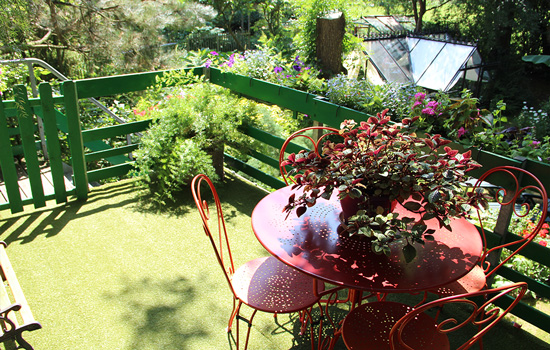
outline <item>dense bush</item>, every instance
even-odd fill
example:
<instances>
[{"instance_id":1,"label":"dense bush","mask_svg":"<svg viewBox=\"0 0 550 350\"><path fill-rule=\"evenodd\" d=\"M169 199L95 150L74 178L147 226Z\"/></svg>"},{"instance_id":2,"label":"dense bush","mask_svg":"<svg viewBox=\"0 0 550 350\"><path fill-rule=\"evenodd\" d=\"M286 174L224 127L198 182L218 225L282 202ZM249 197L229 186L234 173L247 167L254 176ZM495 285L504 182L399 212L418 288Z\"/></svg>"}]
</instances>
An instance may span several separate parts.
<instances>
[{"instance_id":1,"label":"dense bush","mask_svg":"<svg viewBox=\"0 0 550 350\"><path fill-rule=\"evenodd\" d=\"M202 172L215 180L223 176L223 162L217 169L212 157L222 154L225 145L231 146L233 152L245 153L251 141L237 129L241 125L254 122L258 115L254 102L236 96L226 89L201 81L186 85L182 85L172 89L157 104L150 104L151 99L146 97L134 112L141 118L153 119L153 124L141 141L141 147L136 153L136 164L139 174L143 176L145 184L149 187L157 202L162 203L174 199L174 195L188 185L193 176Z\"/></svg>"}]
</instances>

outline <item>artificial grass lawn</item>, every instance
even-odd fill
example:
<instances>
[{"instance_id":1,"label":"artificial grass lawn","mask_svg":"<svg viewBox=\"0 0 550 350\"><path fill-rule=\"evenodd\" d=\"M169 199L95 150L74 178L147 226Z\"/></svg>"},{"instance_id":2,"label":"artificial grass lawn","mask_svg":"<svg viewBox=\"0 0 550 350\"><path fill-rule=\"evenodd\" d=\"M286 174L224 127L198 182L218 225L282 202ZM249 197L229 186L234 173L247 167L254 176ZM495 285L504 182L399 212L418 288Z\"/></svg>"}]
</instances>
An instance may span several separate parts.
<instances>
[{"instance_id":1,"label":"artificial grass lawn","mask_svg":"<svg viewBox=\"0 0 550 350\"><path fill-rule=\"evenodd\" d=\"M44 329L25 333L24 337L38 350L87 349L235 349L225 330L232 305L230 292L204 233L189 190L182 194L178 205L159 212L151 209L143 199L131 179L94 188L86 202L73 201L65 205L54 205L36 210L27 207L23 213L11 214L7 211L0 212L0 239L8 243L7 251L35 317ZM256 187L231 175L217 189L222 200L237 265L255 257L268 255L255 238L250 227L250 217L253 207L267 193ZM287 315L278 315L278 325L270 314L258 313L254 322L249 349L309 349L309 338L298 336L299 329ZM485 349L523 349L550 349L548 345L522 330L503 322L499 329L484 338ZM338 349L345 348L340 340Z\"/></svg>"}]
</instances>

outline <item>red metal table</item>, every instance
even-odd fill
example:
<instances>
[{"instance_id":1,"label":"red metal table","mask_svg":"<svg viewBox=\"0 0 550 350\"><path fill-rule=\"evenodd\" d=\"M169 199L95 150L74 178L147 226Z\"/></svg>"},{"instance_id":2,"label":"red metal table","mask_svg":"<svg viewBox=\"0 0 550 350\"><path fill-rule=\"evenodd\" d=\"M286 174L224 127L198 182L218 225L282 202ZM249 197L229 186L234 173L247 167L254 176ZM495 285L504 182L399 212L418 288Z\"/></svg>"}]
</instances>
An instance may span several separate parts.
<instances>
[{"instance_id":1,"label":"red metal table","mask_svg":"<svg viewBox=\"0 0 550 350\"><path fill-rule=\"evenodd\" d=\"M451 224L452 232L439 227L435 219L427 222L428 226L435 229L434 240L422 244L414 244L418 255L409 263L405 262L402 255L402 243L398 242L392 243L390 256L373 254L364 237L347 237L338 233L339 217L341 207L335 192L330 200L319 199L316 205L308 209L300 218L293 212L288 215L283 210L293 190L288 186L271 193L258 203L252 214L252 227L259 242L273 255L285 263L307 274L329 283L358 290L387 293L423 291L433 289L458 279L470 271L479 259L482 251L482 243L480 235L474 225L464 219L454 219ZM402 212L407 211L399 204L395 210Z\"/></svg>"}]
</instances>

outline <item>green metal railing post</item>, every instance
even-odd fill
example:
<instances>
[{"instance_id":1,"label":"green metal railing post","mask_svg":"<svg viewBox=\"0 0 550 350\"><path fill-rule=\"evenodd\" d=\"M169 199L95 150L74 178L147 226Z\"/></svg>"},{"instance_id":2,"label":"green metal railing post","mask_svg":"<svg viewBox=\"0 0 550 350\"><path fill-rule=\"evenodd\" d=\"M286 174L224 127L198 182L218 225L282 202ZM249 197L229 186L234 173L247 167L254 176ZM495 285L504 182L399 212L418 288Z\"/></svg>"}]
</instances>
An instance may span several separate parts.
<instances>
[{"instance_id":1,"label":"green metal railing post","mask_svg":"<svg viewBox=\"0 0 550 350\"><path fill-rule=\"evenodd\" d=\"M2 170L2 174L6 187L9 203L9 207L12 213L15 213L23 211L23 206L21 197L19 192L17 172L14 161L14 156L10 140L8 126L4 109L4 104L0 95L0 149L2 150L0 153L0 167Z\"/></svg>"},{"instance_id":2,"label":"green metal railing post","mask_svg":"<svg viewBox=\"0 0 550 350\"><path fill-rule=\"evenodd\" d=\"M33 113L29 103L26 86L17 84L14 88L14 93L17 112L17 119L19 124L24 155L26 165L26 169L30 183L34 207L36 208L45 207L45 202L44 191L41 177L40 168L36 146L36 141L34 131L34 122Z\"/></svg>"},{"instance_id":3,"label":"green metal railing post","mask_svg":"<svg viewBox=\"0 0 550 350\"><path fill-rule=\"evenodd\" d=\"M74 183L76 190L77 199L84 200L88 198L88 183L83 143L78 100L76 85L74 81L68 80L63 83L65 110L68 123L68 137L71 156L71 160L73 171Z\"/></svg>"},{"instance_id":4,"label":"green metal railing post","mask_svg":"<svg viewBox=\"0 0 550 350\"><path fill-rule=\"evenodd\" d=\"M61 158L61 150L56 122L56 114L52 94L51 84L46 83L39 84L40 100L42 111L42 117L44 121L44 124L47 149L49 153L50 165L54 189L55 193L56 203L62 203L67 201L67 197L63 172L63 166Z\"/></svg>"}]
</instances>

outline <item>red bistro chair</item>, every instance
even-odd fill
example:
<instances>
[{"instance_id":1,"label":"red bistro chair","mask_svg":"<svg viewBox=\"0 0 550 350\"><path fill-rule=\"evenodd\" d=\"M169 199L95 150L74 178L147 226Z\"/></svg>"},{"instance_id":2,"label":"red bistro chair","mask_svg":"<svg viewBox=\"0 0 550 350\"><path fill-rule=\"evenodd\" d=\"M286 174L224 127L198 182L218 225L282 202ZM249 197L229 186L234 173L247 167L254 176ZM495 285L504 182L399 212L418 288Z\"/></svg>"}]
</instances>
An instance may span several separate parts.
<instances>
[{"instance_id":1,"label":"red bistro chair","mask_svg":"<svg viewBox=\"0 0 550 350\"><path fill-rule=\"evenodd\" d=\"M320 152L319 147L326 138L327 136L336 134L337 135L339 134L339 130L331 127L317 126L313 126L302 129L295 132L288 137L281 147L279 156L279 160L280 172L286 185L290 185L289 181L295 184L295 182L291 176L289 176L287 169L282 164L287 158L285 155L289 146L291 141L300 138L304 138L310 142L313 146L311 150L315 152L320 157ZM307 133L314 130L329 131L329 132L322 135L316 140L314 137L307 135Z\"/></svg>"},{"instance_id":2,"label":"red bistro chair","mask_svg":"<svg viewBox=\"0 0 550 350\"><path fill-rule=\"evenodd\" d=\"M527 291L527 284L523 282L513 284L493 289L486 289L478 292L444 297L415 308L400 303L389 301L382 301L367 303L352 310L344 320L341 329L341 334L346 347L351 350L444 350L451 349L448 334L456 331L454 339L462 345L452 347L459 350L467 349L478 342L482 350L482 337L502 319L521 299ZM454 309L450 304L458 305ZM501 309L493 304L501 305ZM464 343L462 339L467 339Z\"/></svg>"},{"instance_id":3,"label":"red bistro chair","mask_svg":"<svg viewBox=\"0 0 550 350\"><path fill-rule=\"evenodd\" d=\"M497 270L534 239L540 231L545 221L548 209L548 197L544 185L531 173L523 169L511 166L500 166L489 170L480 177L474 186L473 191L482 191L482 182L490 182L498 179L498 183L507 183L508 186L497 186L495 200L501 207L500 211L507 209L519 216L528 217L539 215L528 232L518 239L512 241L508 240L489 249L487 245L487 240L483 226L481 210L477 210L480 229L484 245L484 250L478 265L463 277L456 281L432 291L440 296L444 296L475 292L485 288L487 279L494 275ZM535 212L528 203L518 204L525 194L535 194L541 198L540 212ZM491 266L489 259L492 252L499 254L503 247L511 252L506 258L499 261L495 266ZM525 214L520 214L520 208L525 208ZM520 183L529 183L521 188Z\"/></svg>"},{"instance_id":4,"label":"red bistro chair","mask_svg":"<svg viewBox=\"0 0 550 350\"><path fill-rule=\"evenodd\" d=\"M219 198L212 182L206 175L200 174L191 181L192 193L203 223L203 228L213 247L216 257L222 268L226 279L233 294L233 310L229 320L227 331L231 332L233 321L237 318L236 344L239 349L239 320L246 322L248 327L245 343L245 349L247 348L253 319L258 310L275 314L299 312L302 333L311 319L311 308L320 301L319 295L324 289L323 283L318 283L312 278L281 262L274 257L263 257L249 261L236 270L234 264L225 223ZM211 212L201 187L203 183L206 184L208 198L212 198L214 202L214 213ZM241 305L245 304L253 309L251 316L247 319L240 315ZM313 350L314 346L313 330L310 326L310 332Z\"/></svg>"}]
</instances>

